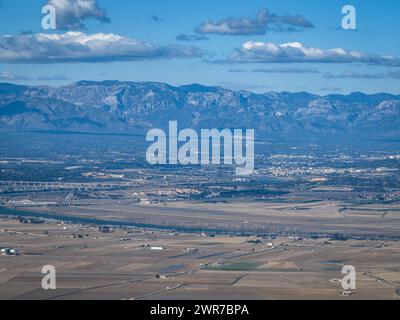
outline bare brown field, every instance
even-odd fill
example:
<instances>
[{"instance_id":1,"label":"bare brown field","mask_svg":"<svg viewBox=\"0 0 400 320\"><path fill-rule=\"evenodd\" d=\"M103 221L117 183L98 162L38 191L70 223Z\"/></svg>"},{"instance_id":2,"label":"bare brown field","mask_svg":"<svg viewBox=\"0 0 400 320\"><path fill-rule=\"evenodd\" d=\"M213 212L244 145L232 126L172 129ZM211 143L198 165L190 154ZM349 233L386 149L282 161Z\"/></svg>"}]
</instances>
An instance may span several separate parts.
<instances>
[{"instance_id":1,"label":"bare brown field","mask_svg":"<svg viewBox=\"0 0 400 320\"><path fill-rule=\"evenodd\" d=\"M336 241L325 239L295 239L282 236L272 239L238 236L218 236L213 237L197 234L172 233L153 230L133 229L115 229L110 233L103 233L93 226L47 222L43 224L21 224L18 220L0 218L0 242L2 247L19 248L19 256L0 256L0 299L231 299L400 299L394 292L400 285L400 243L395 241L378 241L358 240ZM341 269L343 265L353 265L357 271L357 288L351 296L343 296L341 284L330 280L342 278ZM48 264L53 265L57 272L57 289L48 291L41 288L41 267ZM197 248L195 252L188 252L187 248ZM151 250L158 245L164 250ZM79 233L83 238L76 237Z\"/></svg>"}]
</instances>

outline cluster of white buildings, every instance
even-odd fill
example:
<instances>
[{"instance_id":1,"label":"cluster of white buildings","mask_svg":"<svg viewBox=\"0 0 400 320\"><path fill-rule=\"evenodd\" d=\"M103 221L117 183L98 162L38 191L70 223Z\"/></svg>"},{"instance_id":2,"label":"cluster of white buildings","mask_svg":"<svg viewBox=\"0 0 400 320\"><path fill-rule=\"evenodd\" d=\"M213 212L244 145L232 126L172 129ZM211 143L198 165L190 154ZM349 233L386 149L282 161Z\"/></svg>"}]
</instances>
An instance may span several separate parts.
<instances>
[{"instance_id":1,"label":"cluster of white buildings","mask_svg":"<svg viewBox=\"0 0 400 320\"><path fill-rule=\"evenodd\" d=\"M124 175L122 174L116 174L101 172L84 172L86 173L82 173L82 176L89 178L102 179L120 179L124 178Z\"/></svg>"}]
</instances>

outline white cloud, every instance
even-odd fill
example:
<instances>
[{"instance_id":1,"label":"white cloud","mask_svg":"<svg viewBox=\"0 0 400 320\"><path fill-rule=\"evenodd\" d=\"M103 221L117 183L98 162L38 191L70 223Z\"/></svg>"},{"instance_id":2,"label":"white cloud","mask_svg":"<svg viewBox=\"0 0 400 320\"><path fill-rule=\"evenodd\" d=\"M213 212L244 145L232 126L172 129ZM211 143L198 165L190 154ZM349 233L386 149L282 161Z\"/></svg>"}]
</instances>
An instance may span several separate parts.
<instances>
[{"instance_id":1,"label":"white cloud","mask_svg":"<svg viewBox=\"0 0 400 320\"><path fill-rule=\"evenodd\" d=\"M400 66L400 59L392 56L387 56L377 55L355 51L349 51L341 48L325 49L304 46L302 43L294 42L282 44L278 44L266 42L258 42L250 41L243 44L242 47L234 51L234 52L228 60L228 62L249 63L361 63L390 66Z\"/></svg>"},{"instance_id":2,"label":"white cloud","mask_svg":"<svg viewBox=\"0 0 400 320\"><path fill-rule=\"evenodd\" d=\"M96 0L48 0L47 4L53 6L56 10L56 25L57 29L63 29L61 30L83 28L85 27L84 20L91 18L100 21L104 23L109 23L110 21L104 9L100 8Z\"/></svg>"},{"instance_id":3,"label":"white cloud","mask_svg":"<svg viewBox=\"0 0 400 320\"><path fill-rule=\"evenodd\" d=\"M114 34L97 33L95 34L87 34L80 32L68 32L61 34L44 34L42 33L29 35L8 35L0 36L0 62L23 63L49 63L72 62L103 62L126 61L163 58L189 58L201 56L201 50L196 47L188 47L173 45L165 46L161 46L149 43Z\"/></svg>"},{"instance_id":4,"label":"white cloud","mask_svg":"<svg viewBox=\"0 0 400 320\"><path fill-rule=\"evenodd\" d=\"M294 15L279 15L271 13L266 9L262 9L257 12L256 17L241 17L235 18L231 17L218 21L206 21L204 22L196 28L196 32L202 34L236 35L263 35L268 31L274 31L278 32L283 31L298 31L302 29L314 27L312 23L300 15L292 16Z\"/></svg>"}]
</instances>

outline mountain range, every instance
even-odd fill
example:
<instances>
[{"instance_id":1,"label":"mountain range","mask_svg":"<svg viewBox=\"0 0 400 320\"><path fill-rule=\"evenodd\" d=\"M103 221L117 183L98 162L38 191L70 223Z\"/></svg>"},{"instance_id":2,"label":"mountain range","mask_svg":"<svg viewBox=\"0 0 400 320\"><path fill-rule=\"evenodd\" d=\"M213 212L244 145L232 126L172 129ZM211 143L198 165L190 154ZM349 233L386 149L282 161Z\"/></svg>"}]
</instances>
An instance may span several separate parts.
<instances>
[{"instance_id":1,"label":"mountain range","mask_svg":"<svg viewBox=\"0 0 400 320\"><path fill-rule=\"evenodd\" d=\"M60 87L15 85L7 83L0 83L0 131L17 131L50 130L108 133L121 133L144 134L151 128L166 128L169 120L177 120L180 128L254 128L257 138L322 137L398 138L400 134L400 96L386 93L366 94L358 92L347 95L332 94L323 96L308 93L270 92L259 94L246 91L235 91L219 87L195 84L180 86L172 86L165 83L105 81L101 82L81 81Z\"/></svg>"}]
</instances>

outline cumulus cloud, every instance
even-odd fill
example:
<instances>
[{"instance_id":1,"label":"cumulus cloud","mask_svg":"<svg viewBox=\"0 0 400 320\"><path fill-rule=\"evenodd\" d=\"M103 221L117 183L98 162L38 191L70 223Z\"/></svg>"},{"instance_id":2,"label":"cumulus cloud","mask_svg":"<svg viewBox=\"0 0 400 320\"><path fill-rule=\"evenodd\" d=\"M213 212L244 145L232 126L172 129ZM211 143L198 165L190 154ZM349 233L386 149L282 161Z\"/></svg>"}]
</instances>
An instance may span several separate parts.
<instances>
[{"instance_id":1,"label":"cumulus cloud","mask_svg":"<svg viewBox=\"0 0 400 320\"><path fill-rule=\"evenodd\" d=\"M0 36L0 62L21 63L51 63L74 62L106 62L125 61L166 58L191 58L201 56L201 50L196 47L187 47L175 45L162 46L145 42L114 34L97 33L95 34L87 34L80 32L69 32L62 34L45 34L41 33L32 35L8 35Z\"/></svg>"},{"instance_id":2,"label":"cumulus cloud","mask_svg":"<svg viewBox=\"0 0 400 320\"><path fill-rule=\"evenodd\" d=\"M77 29L81 28L85 28L84 20L88 19L94 19L104 23L108 23L111 21L107 15L105 10L99 7L96 0L48 0L47 4L54 7L56 11L56 25L57 29L64 30Z\"/></svg>"},{"instance_id":3,"label":"cumulus cloud","mask_svg":"<svg viewBox=\"0 0 400 320\"><path fill-rule=\"evenodd\" d=\"M200 41L209 40L209 38L203 35L199 35L193 34L195 35L187 34L180 34L176 36L176 40L181 41Z\"/></svg>"},{"instance_id":4,"label":"cumulus cloud","mask_svg":"<svg viewBox=\"0 0 400 320\"><path fill-rule=\"evenodd\" d=\"M258 42L250 41L244 43L241 48L235 50L226 62L231 63L362 63L386 66L400 66L400 59L392 56L385 56L372 54L356 51L349 51L342 48L324 49L308 47L298 42L294 42L282 44L278 44L266 42Z\"/></svg>"},{"instance_id":5,"label":"cumulus cloud","mask_svg":"<svg viewBox=\"0 0 400 320\"><path fill-rule=\"evenodd\" d=\"M232 17L217 21L206 21L202 23L196 28L196 32L200 34L238 35L263 35L270 31L275 31L279 32L284 31L299 31L308 28L312 28L314 27L312 23L300 15L279 15L271 13L266 9L262 9L257 12L256 17Z\"/></svg>"}]
</instances>

